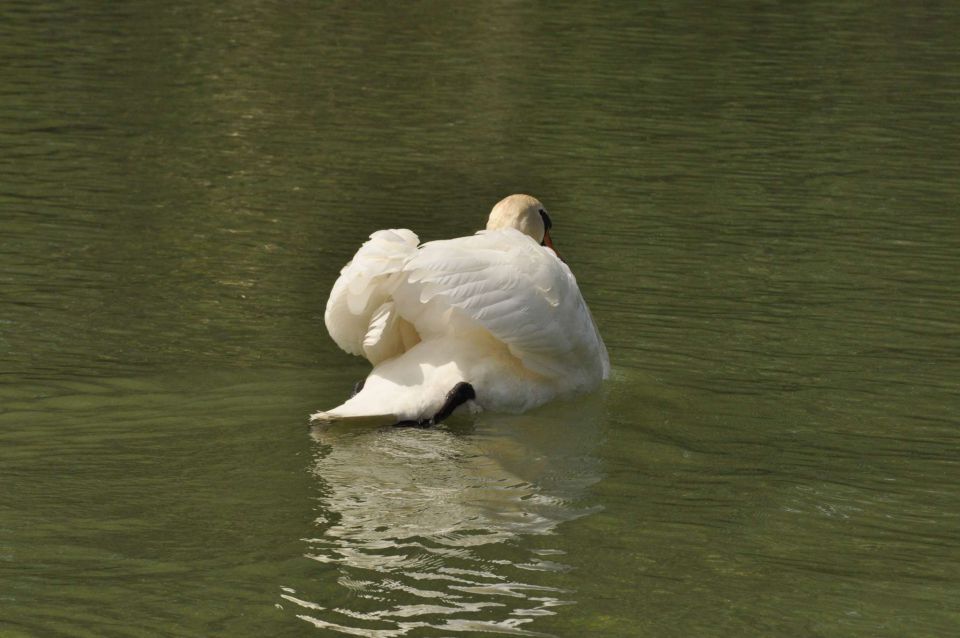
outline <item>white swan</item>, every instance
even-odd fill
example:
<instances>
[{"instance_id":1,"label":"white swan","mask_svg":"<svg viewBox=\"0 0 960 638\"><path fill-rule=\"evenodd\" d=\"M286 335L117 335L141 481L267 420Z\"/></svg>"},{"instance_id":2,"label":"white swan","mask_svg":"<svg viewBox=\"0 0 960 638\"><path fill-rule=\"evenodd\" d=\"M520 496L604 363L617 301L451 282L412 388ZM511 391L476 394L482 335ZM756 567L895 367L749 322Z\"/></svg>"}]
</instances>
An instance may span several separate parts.
<instances>
[{"instance_id":1,"label":"white swan","mask_svg":"<svg viewBox=\"0 0 960 638\"><path fill-rule=\"evenodd\" d=\"M486 228L475 235L419 244L418 236L406 228L376 231L341 271L326 305L325 322L332 339L346 352L366 357L374 367L356 394L338 407L313 414L311 420L371 419L379 422L425 425L441 421L460 405L469 402L482 409L519 412L538 406L562 394L594 389L610 372L608 353L569 267L555 254L549 233L551 219L541 203L530 195L511 195L493 206Z\"/></svg>"}]
</instances>

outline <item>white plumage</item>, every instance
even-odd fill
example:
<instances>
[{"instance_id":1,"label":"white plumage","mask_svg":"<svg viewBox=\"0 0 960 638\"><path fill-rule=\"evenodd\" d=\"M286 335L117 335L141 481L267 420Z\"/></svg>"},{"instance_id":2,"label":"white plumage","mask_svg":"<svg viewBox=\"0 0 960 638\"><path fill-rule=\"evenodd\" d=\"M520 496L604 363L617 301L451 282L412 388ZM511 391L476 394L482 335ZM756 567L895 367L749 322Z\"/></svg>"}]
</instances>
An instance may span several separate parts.
<instances>
[{"instance_id":1,"label":"white plumage","mask_svg":"<svg viewBox=\"0 0 960 638\"><path fill-rule=\"evenodd\" d=\"M314 414L312 419L323 421L362 417L385 422L429 422L444 406L449 392L460 382L470 383L475 393L474 405L490 410L520 412L542 404L564 393L593 390L610 372L607 352L571 271L550 247L549 218L539 201L523 194L505 198L493 208L487 229L466 237L418 244L418 237L406 228L374 232L340 273L326 306L325 323L332 338L345 352L366 357L374 367L360 392L336 408Z\"/></svg>"}]
</instances>

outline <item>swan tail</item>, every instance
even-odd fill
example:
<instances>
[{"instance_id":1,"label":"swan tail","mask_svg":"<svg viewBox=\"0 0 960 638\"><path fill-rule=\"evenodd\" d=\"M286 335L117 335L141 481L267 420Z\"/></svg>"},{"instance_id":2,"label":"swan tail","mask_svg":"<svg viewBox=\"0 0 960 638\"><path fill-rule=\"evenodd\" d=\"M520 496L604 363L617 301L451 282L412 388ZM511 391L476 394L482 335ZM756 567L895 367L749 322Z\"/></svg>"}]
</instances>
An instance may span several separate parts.
<instances>
[{"instance_id":1,"label":"swan tail","mask_svg":"<svg viewBox=\"0 0 960 638\"><path fill-rule=\"evenodd\" d=\"M369 425L374 426L395 424L399 421L395 415L391 414L347 414L337 408L327 411L318 411L310 416L310 423L317 425L321 425L330 424L338 422L345 422L358 425Z\"/></svg>"},{"instance_id":2,"label":"swan tail","mask_svg":"<svg viewBox=\"0 0 960 638\"><path fill-rule=\"evenodd\" d=\"M345 421L358 424L381 425L392 425L411 420L422 420L424 410L417 399L421 399L423 388L416 386L401 386L386 382L374 374L366 379L363 389L340 405L331 409L317 412L311 416L311 422L326 423Z\"/></svg>"},{"instance_id":3,"label":"swan tail","mask_svg":"<svg viewBox=\"0 0 960 638\"><path fill-rule=\"evenodd\" d=\"M338 421L345 421L383 425L393 425L405 419L406 415L401 405L404 395L402 388L391 387L380 382L376 375L371 375L363 383L359 390L342 404L331 409L314 413L311 417L312 422L328 423Z\"/></svg>"},{"instance_id":4,"label":"swan tail","mask_svg":"<svg viewBox=\"0 0 960 638\"><path fill-rule=\"evenodd\" d=\"M477 352L456 351L457 337L451 337L419 343L406 352L377 366L364 381L355 394L340 405L332 409L315 413L310 419L316 422L349 421L365 421L387 425L410 422L423 423L443 420L462 404L476 400L476 392L463 371L473 367L476 360L482 359L486 350L476 346ZM451 352L457 353L451 362Z\"/></svg>"}]
</instances>

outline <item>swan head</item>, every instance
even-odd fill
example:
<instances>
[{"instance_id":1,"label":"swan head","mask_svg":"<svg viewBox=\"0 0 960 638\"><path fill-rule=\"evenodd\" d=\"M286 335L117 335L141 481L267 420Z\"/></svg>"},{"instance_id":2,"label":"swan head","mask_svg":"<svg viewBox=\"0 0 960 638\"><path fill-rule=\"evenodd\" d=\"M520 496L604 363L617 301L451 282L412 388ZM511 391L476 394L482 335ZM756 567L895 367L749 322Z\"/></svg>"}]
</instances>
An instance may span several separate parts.
<instances>
[{"instance_id":1,"label":"swan head","mask_svg":"<svg viewBox=\"0 0 960 638\"><path fill-rule=\"evenodd\" d=\"M526 194L515 194L507 197L498 202L492 209L486 226L486 230L494 230L506 228L513 228L531 237L539 244L553 248L549 232L552 225L550 217L544 206L538 199Z\"/></svg>"}]
</instances>

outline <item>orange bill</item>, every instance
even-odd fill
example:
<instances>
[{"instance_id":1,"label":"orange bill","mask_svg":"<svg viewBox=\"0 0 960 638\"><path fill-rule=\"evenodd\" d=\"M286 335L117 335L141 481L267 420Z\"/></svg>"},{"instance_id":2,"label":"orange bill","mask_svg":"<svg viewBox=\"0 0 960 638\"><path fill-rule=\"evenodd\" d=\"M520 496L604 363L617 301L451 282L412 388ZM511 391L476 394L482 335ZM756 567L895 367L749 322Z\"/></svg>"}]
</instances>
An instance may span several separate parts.
<instances>
[{"instance_id":1,"label":"orange bill","mask_svg":"<svg viewBox=\"0 0 960 638\"><path fill-rule=\"evenodd\" d=\"M542 245L551 248L560 260L566 262L559 254L556 249L553 243L550 235L549 230L545 230Z\"/></svg>"}]
</instances>

